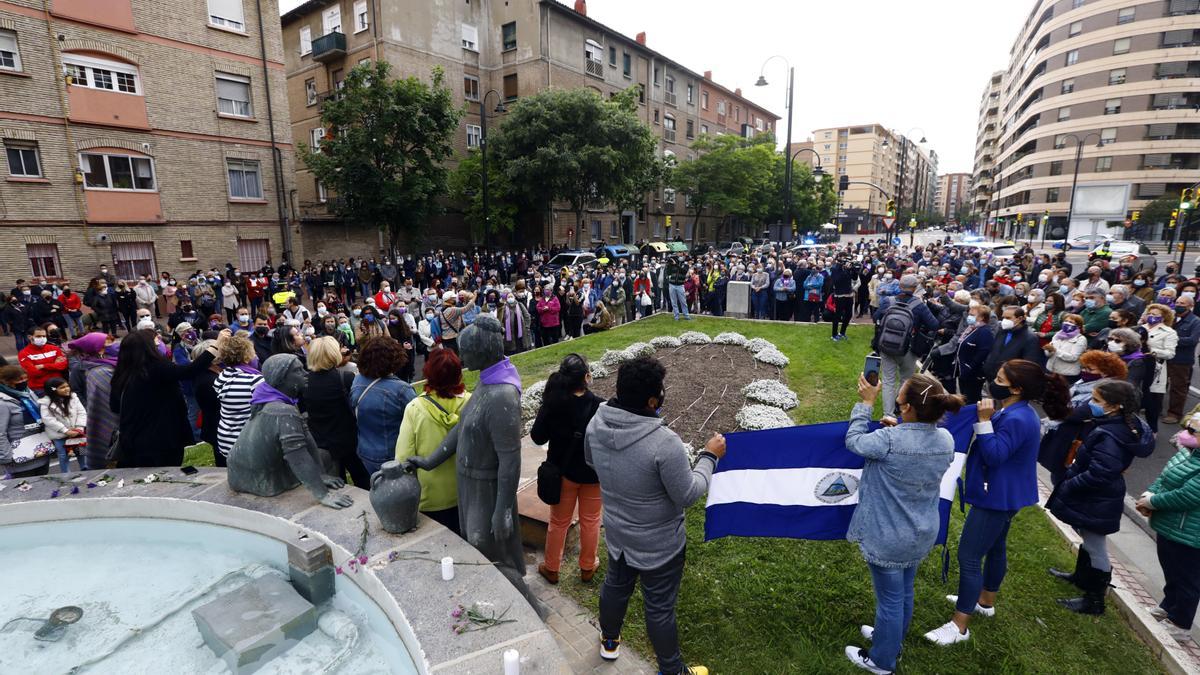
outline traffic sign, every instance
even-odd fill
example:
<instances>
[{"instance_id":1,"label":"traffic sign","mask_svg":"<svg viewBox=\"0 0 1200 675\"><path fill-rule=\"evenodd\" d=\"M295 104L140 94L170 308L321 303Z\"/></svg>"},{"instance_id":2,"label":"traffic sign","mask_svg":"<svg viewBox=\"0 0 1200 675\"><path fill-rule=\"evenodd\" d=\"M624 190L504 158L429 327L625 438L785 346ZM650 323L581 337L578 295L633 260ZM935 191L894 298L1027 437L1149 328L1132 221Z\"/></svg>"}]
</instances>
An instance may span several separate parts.
<instances>
[{"instance_id":1,"label":"traffic sign","mask_svg":"<svg viewBox=\"0 0 1200 675\"><path fill-rule=\"evenodd\" d=\"M890 229L894 224L897 218L894 217L884 217L883 220L885 227Z\"/></svg>"}]
</instances>

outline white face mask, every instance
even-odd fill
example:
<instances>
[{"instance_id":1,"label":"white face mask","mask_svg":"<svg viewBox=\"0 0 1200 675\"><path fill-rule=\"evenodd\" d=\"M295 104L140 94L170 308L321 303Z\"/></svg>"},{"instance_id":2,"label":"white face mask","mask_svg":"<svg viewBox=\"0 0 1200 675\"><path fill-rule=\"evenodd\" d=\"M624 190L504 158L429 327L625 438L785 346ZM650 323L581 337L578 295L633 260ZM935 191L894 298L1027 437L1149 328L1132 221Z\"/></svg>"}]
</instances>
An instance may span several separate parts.
<instances>
[{"instance_id":1,"label":"white face mask","mask_svg":"<svg viewBox=\"0 0 1200 675\"><path fill-rule=\"evenodd\" d=\"M1001 321L1001 330L1012 330L1015 326L1015 321L1011 319L1006 318Z\"/></svg>"},{"instance_id":2,"label":"white face mask","mask_svg":"<svg viewBox=\"0 0 1200 675\"><path fill-rule=\"evenodd\" d=\"M47 337L36 337L32 339L32 343L36 346L40 347L45 345L47 342Z\"/></svg>"},{"instance_id":3,"label":"white face mask","mask_svg":"<svg viewBox=\"0 0 1200 675\"><path fill-rule=\"evenodd\" d=\"M1115 354L1119 354L1123 353L1124 349L1124 345L1120 342L1116 341L1108 341L1107 345L1109 351Z\"/></svg>"}]
</instances>

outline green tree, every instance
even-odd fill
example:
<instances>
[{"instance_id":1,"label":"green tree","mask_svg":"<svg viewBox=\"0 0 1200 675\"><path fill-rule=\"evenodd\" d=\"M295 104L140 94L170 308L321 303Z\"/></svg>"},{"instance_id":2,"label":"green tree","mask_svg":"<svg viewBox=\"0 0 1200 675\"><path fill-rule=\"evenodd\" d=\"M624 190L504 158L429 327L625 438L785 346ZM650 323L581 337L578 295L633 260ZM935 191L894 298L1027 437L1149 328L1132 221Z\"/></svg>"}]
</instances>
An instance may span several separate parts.
<instances>
[{"instance_id":1,"label":"green tree","mask_svg":"<svg viewBox=\"0 0 1200 675\"><path fill-rule=\"evenodd\" d=\"M756 219L761 216L760 208L771 185L772 150L768 146L748 144L743 138L730 135L702 136L693 143L692 148L697 154L695 158L681 163L672 171L671 182L673 187L686 198L685 202L692 218L693 244L698 230L698 220L705 209L714 209L723 214L723 223L727 223L731 216L741 216ZM719 239L720 225L716 231Z\"/></svg>"},{"instance_id":2,"label":"green tree","mask_svg":"<svg viewBox=\"0 0 1200 675\"><path fill-rule=\"evenodd\" d=\"M834 221L837 205L837 194L833 177L827 174L818 178L808 164L794 160L792 182L792 217L796 222L797 230L801 232L816 230L820 225ZM782 153L775 153L772 168L771 192L765 196L768 207L762 219L763 223L786 222L786 159Z\"/></svg>"},{"instance_id":3,"label":"green tree","mask_svg":"<svg viewBox=\"0 0 1200 675\"><path fill-rule=\"evenodd\" d=\"M593 90L580 88L571 90L551 89L521 99L514 104L490 144L516 193L529 203L539 205L547 212L555 200L567 202L576 216L575 241L577 246L584 224L584 213L589 204L630 202L634 194L644 194L645 188L655 182L655 140L649 128L637 118L636 90L632 87L607 100Z\"/></svg>"},{"instance_id":4,"label":"green tree","mask_svg":"<svg viewBox=\"0 0 1200 675\"><path fill-rule=\"evenodd\" d=\"M1178 197L1173 195L1165 195L1157 198L1149 203L1139 211L1141 211L1139 222L1150 225L1166 225L1170 221L1172 213L1178 209L1179 203Z\"/></svg>"},{"instance_id":5,"label":"green tree","mask_svg":"<svg viewBox=\"0 0 1200 675\"><path fill-rule=\"evenodd\" d=\"M448 179L449 193L452 200L462 206L465 219L470 229L473 241L478 242L486 239L484 209L482 191L482 170L481 152L472 149L450 174ZM489 155L489 204L490 218L486 219L490 226L491 233L513 232L519 208L511 196L511 188L506 171Z\"/></svg>"},{"instance_id":6,"label":"green tree","mask_svg":"<svg viewBox=\"0 0 1200 675\"><path fill-rule=\"evenodd\" d=\"M341 89L324 103L320 116L327 135L317 150L300 143L301 160L322 184L336 195L331 206L337 215L350 222L387 231L391 249L396 249L401 234L413 237L439 210L438 199L446 193L448 169L445 162L450 158L462 111L454 106L441 69L435 67L429 84L417 78L390 79L390 63L377 61L354 68L346 78Z\"/></svg>"}]
</instances>

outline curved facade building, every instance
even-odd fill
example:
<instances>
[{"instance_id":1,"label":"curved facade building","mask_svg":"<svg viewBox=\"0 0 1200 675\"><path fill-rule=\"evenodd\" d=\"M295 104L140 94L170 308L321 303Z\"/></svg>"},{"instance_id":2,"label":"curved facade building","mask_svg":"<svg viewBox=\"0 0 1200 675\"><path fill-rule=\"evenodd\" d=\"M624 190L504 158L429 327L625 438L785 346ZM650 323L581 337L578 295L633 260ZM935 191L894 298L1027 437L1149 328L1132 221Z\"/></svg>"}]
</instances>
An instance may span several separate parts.
<instances>
[{"instance_id":1,"label":"curved facade building","mask_svg":"<svg viewBox=\"0 0 1200 675\"><path fill-rule=\"evenodd\" d=\"M1200 0L1038 0L1012 49L1007 70L991 77L981 105L972 203L995 234L1017 238L1056 238L1090 232L1094 226L1104 233L1112 221L1096 224L1080 219L1078 202L1072 227L1068 222L1075 168L1080 188L1092 185L1128 185L1127 214L1164 195L1175 195L1200 179ZM1164 223L1141 223L1139 231L1128 234L1147 240L1167 237Z\"/></svg>"}]
</instances>

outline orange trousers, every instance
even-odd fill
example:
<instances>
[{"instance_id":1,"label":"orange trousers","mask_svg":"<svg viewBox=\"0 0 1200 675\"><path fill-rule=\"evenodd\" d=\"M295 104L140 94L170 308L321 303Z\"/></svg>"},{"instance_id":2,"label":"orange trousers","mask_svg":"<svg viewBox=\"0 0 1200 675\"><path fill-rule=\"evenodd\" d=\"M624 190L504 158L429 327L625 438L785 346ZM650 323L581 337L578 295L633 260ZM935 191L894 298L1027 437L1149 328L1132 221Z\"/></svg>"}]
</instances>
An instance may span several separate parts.
<instances>
[{"instance_id":1,"label":"orange trousers","mask_svg":"<svg viewBox=\"0 0 1200 675\"><path fill-rule=\"evenodd\" d=\"M598 565L597 553L602 511L601 489L599 484L578 484L563 477L560 502L556 505L551 506L551 516L546 538L545 565L549 571L559 572L567 533L577 504L579 512L580 540L580 569L585 570L594 570Z\"/></svg>"}]
</instances>

